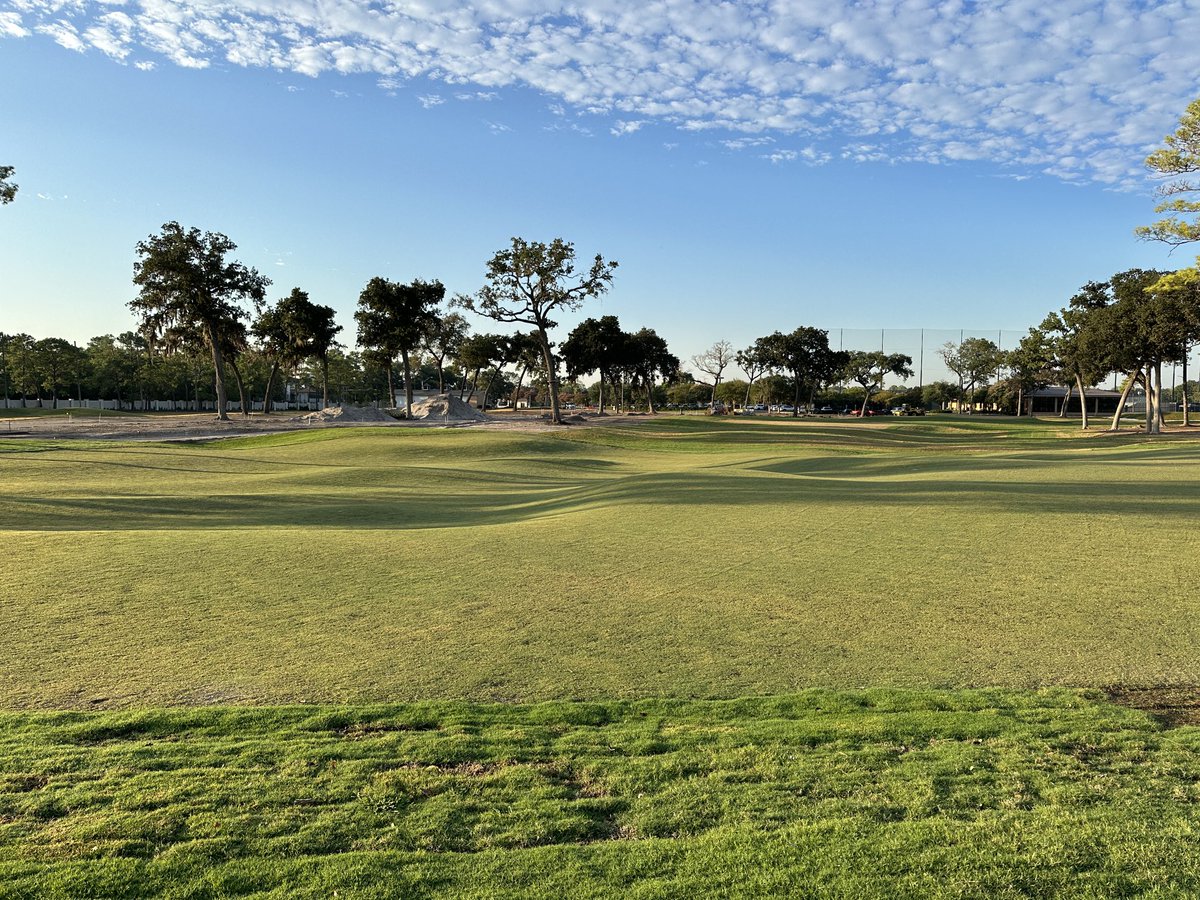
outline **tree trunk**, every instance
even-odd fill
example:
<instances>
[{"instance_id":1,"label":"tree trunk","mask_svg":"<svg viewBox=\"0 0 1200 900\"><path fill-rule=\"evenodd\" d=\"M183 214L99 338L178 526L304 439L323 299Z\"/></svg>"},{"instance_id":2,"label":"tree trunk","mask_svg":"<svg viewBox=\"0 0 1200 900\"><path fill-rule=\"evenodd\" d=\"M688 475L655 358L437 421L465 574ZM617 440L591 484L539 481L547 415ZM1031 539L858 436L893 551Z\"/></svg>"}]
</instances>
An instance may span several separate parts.
<instances>
[{"instance_id":1,"label":"tree trunk","mask_svg":"<svg viewBox=\"0 0 1200 900\"><path fill-rule=\"evenodd\" d=\"M860 419L866 417L866 411L870 396L869 389L864 386L864 400L860 412ZM960 402L960 415L961 413L961 400Z\"/></svg>"},{"instance_id":2,"label":"tree trunk","mask_svg":"<svg viewBox=\"0 0 1200 900\"><path fill-rule=\"evenodd\" d=\"M1163 428L1166 424L1163 414L1163 360L1154 360L1154 433L1163 434Z\"/></svg>"},{"instance_id":3,"label":"tree trunk","mask_svg":"<svg viewBox=\"0 0 1200 900\"><path fill-rule=\"evenodd\" d=\"M551 414L551 423L562 425L558 396L558 380L552 352L550 346L548 336L545 329L542 325L538 325L537 334L547 372L547 382L550 394Z\"/></svg>"},{"instance_id":4,"label":"tree trunk","mask_svg":"<svg viewBox=\"0 0 1200 900\"><path fill-rule=\"evenodd\" d=\"M599 371L600 383L598 407L598 414L603 415L605 410L605 394L604 389L605 381L603 369Z\"/></svg>"},{"instance_id":5,"label":"tree trunk","mask_svg":"<svg viewBox=\"0 0 1200 900\"><path fill-rule=\"evenodd\" d=\"M1066 418L1070 399L1072 394L1072 385L1069 384L1065 386L1066 388L1066 393L1063 399L1061 408L1060 408L1058 416L1060 418Z\"/></svg>"},{"instance_id":6,"label":"tree trunk","mask_svg":"<svg viewBox=\"0 0 1200 900\"><path fill-rule=\"evenodd\" d=\"M1146 367L1147 397L1146 434L1161 434L1161 371L1160 362L1156 361Z\"/></svg>"},{"instance_id":7,"label":"tree trunk","mask_svg":"<svg viewBox=\"0 0 1200 900\"><path fill-rule=\"evenodd\" d=\"M406 348L401 350L401 356L403 368L405 397L405 417L410 419L413 402L413 392L409 351Z\"/></svg>"},{"instance_id":8,"label":"tree trunk","mask_svg":"<svg viewBox=\"0 0 1200 900\"><path fill-rule=\"evenodd\" d=\"M205 327L211 351L214 368L214 384L216 396L217 416L219 420L228 421L227 403L228 403L223 373L224 363L223 356L215 327L210 323ZM197 389L197 411L199 411L199 402Z\"/></svg>"},{"instance_id":9,"label":"tree trunk","mask_svg":"<svg viewBox=\"0 0 1200 900\"><path fill-rule=\"evenodd\" d=\"M444 356L440 357L437 357L438 385L438 390L439 394L445 393L444 380L444 369L443 371Z\"/></svg>"},{"instance_id":10,"label":"tree trunk","mask_svg":"<svg viewBox=\"0 0 1200 900\"><path fill-rule=\"evenodd\" d=\"M488 400L493 385L504 362L498 362L493 367L489 374L485 387L482 399L482 409L486 411Z\"/></svg>"},{"instance_id":11,"label":"tree trunk","mask_svg":"<svg viewBox=\"0 0 1200 900\"><path fill-rule=\"evenodd\" d=\"M1189 398L1187 388L1187 357L1188 349L1185 342L1182 364L1182 391L1183 413L1182 423L1185 428L1190 426L1189 409Z\"/></svg>"},{"instance_id":12,"label":"tree trunk","mask_svg":"<svg viewBox=\"0 0 1200 900\"><path fill-rule=\"evenodd\" d=\"M239 395L239 402L243 416L249 416L248 404L245 389L244 382L241 376L240 370L236 363L236 359L231 356L229 363L232 370L234 372L235 380Z\"/></svg>"},{"instance_id":13,"label":"tree trunk","mask_svg":"<svg viewBox=\"0 0 1200 900\"><path fill-rule=\"evenodd\" d=\"M1087 399L1085 389L1080 377L1077 373L1076 378L1076 383L1080 398L1081 406L1081 410L1082 430L1087 430L1088 426L1088 418Z\"/></svg>"},{"instance_id":14,"label":"tree trunk","mask_svg":"<svg viewBox=\"0 0 1200 900\"><path fill-rule=\"evenodd\" d=\"M395 408L395 394L393 368L394 358L389 357L386 364L387 380L388 391L387 408Z\"/></svg>"},{"instance_id":15,"label":"tree trunk","mask_svg":"<svg viewBox=\"0 0 1200 900\"><path fill-rule=\"evenodd\" d=\"M1130 393L1137 382L1141 370L1139 369L1133 371L1129 376L1118 400L1117 406L1109 431L1115 431L1119 430L1119 425L1124 406Z\"/></svg>"},{"instance_id":16,"label":"tree trunk","mask_svg":"<svg viewBox=\"0 0 1200 900\"><path fill-rule=\"evenodd\" d=\"M799 411L801 388L801 380L797 373L794 373L794 393L792 415L793 419L799 417Z\"/></svg>"},{"instance_id":17,"label":"tree trunk","mask_svg":"<svg viewBox=\"0 0 1200 900\"><path fill-rule=\"evenodd\" d=\"M512 395L511 404L511 409L516 410L521 388L525 376L528 370L528 366L523 366L520 371L518 379Z\"/></svg>"},{"instance_id":18,"label":"tree trunk","mask_svg":"<svg viewBox=\"0 0 1200 900\"><path fill-rule=\"evenodd\" d=\"M272 397L275 379L279 369L279 364L277 361L273 363L269 376L264 395L263 408L264 415L268 415L272 409Z\"/></svg>"},{"instance_id":19,"label":"tree trunk","mask_svg":"<svg viewBox=\"0 0 1200 900\"><path fill-rule=\"evenodd\" d=\"M655 410L653 400L653 392L654 382L653 378L649 378L646 380L647 400L647 408L649 414L654 414Z\"/></svg>"},{"instance_id":20,"label":"tree trunk","mask_svg":"<svg viewBox=\"0 0 1200 900\"><path fill-rule=\"evenodd\" d=\"M322 377L323 397L322 408L328 408L329 404L328 377L328 358L327 354L322 354L321 358L322 366Z\"/></svg>"},{"instance_id":21,"label":"tree trunk","mask_svg":"<svg viewBox=\"0 0 1200 900\"><path fill-rule=\"evenodd\" d=\"M481 370L477 368L472 375L469 384L470 389L465 398L465 402L469 404L474 395L477 386L479 374Z\"/></svg>"}]
</instances>

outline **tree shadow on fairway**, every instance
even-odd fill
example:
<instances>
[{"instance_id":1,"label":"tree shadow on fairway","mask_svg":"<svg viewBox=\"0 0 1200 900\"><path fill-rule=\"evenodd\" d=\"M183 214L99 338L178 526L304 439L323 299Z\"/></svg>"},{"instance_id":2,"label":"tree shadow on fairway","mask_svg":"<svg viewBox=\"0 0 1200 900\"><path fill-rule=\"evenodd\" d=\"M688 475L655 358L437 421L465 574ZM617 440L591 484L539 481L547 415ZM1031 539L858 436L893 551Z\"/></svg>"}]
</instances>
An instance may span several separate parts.
<instances>
[{"instance_id":1,"label":"tree shadow on fairway","mask_svg":"<svg viewBox=\"0 0 1200 900\"><path fill-rule=\"evenodd\" d=\"M732 468L549 481L538 478L492 483L477 478L464 488L438 479L435 490L424 490L419 479L402 487L320 485L315 481L303 492L182 493L135 496L11 497L0 500L0 517L17 530L49 531L172 530L272 528L421 529L501 525L622 506L764 508L813 512L823 507L854 517L873 518L872 509L933 509L1069 515L1152 515L1164 519L1193 517L1200 498L1200 481L1120 481L1099 477L1068 482L979 476L980 470L1020 472L1020 467L988 460L986 466L964 466L958 460L912 461L849 459L830 466L816 461L792 461L757 467L758 471Z\"/></svg>"},{"instance_id":2,"label":"tree shadow on fairway","mask_svg":"<svg viewBox=\"0 0 1200 900\"><path fill-rule=\"evenodd\" d=\"M1179 463L1188 464L1197 461L1197 450L1184 447L1156 447L1150 452L1140 452L1136 449L1114 447L1084 452L1057 452L1000 454L879 454L806 457L750 463L750 468L784 475L841 479L935 477L960 477L986 472L1025 472L1039 467L1048 471L1047 482L1077 480L1082 475L1092 475L1095 480L1108 479L1111 473L1105 471L1087 472L1090 467L1117 467L1129 473L1135 467L1164 466Z\"/></svg>"}]
</instances>

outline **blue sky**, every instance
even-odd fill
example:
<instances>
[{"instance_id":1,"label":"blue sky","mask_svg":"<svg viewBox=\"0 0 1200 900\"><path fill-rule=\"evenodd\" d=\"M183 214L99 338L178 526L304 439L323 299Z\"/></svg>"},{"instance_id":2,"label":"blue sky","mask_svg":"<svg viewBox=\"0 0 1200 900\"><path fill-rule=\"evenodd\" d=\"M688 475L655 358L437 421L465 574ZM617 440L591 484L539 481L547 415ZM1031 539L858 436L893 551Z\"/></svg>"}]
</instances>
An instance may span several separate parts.
<instances>
[{"instance_id":1,"label":"blue sky","mask_svg":"<svg viewBox=\"0 0 1200 900\"><path fill-rule=\"evenodd\" d=\"M1133 266L1171 268L1190 264L1193 255L1137 242L1132 229L1153 219L1153 186L1141 164L1199 92L1200 2L1016 2L733 3L493 0L481 4L371 2L0 0L0 163L16 166L20 195L0 212L0 330L77 339L128 329L134 245L169 220L225 233L239 244L238 257L273 278L272 299L298 286L334 309L352 338L354 300L370 276L440 278L453 294L479 288L486 259L512 237L572 240L585 260L597 252L621 262L612 292L579 315L617 314L627 328L655 327L684 359L723 338L743 347L762 334L807 325L835 329L1025 330L1085 283Z\"/></svg>"}]
</instances>

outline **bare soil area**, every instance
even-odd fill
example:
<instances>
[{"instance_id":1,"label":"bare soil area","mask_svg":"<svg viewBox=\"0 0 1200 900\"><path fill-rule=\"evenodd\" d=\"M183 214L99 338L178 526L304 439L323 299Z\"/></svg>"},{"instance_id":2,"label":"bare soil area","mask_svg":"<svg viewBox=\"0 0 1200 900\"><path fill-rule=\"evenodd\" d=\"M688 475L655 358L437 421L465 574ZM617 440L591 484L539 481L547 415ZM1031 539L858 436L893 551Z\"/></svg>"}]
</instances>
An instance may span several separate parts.
<instances>
[{"instance_id":1,"label":"bare soil area","mask_svg":"<svg viewBox=\"0 0 1200 900\"><path fill-rule=\"evenodd\" d=\"M231 413L228 420L220 420L212 413L155 413L101 416L81 409L78 414L11 418L0 417L0 439L74 439L140 441L196 441L323 428L384 427L413 428L482 428L492 430L547 431L570 427L588 427L634 421L635 417L619 416L571 415L568 425L552 426L547 416L537 411L489 413L481 418L428 418L405 420L383 415L361 417L287 413L250 414Z\"/></svg>"}]
</instances>

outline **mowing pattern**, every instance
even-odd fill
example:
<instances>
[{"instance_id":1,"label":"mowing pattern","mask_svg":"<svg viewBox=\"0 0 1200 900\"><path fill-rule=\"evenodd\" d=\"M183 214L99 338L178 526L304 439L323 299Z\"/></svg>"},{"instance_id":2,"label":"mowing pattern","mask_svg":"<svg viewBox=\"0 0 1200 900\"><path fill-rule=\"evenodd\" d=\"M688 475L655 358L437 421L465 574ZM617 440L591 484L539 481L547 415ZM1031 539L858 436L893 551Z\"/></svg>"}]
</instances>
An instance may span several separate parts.
<instances>
[{"instance_id":1,"label":"mowing pattern","mask_svg":"<svg viewBox=\"0 0 1200 900\"><path fill-rule=\"evenodd\" d=\"M844 897L1194 896L1200 889L1200 728L1163 731L1146 716L1061 690L1049 692L808 692L796 696L720 702L651 701L507 706L444 703L364 708L199 708L120 713L35 713L0 715L0 880L6 897L547 897L815 896Z\"/></svg>"}]
</instances>

